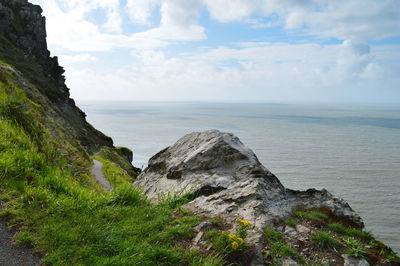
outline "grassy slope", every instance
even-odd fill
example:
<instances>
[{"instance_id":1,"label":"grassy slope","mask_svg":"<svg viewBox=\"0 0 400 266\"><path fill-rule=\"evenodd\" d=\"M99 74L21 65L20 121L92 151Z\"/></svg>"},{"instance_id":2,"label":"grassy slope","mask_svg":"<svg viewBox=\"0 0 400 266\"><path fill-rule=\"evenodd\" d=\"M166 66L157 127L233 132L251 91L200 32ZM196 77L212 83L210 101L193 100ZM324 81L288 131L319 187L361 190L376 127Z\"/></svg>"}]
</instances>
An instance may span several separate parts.
<instances>
[{"instance_id":1,"label":"grassy slope","mask_svg":"<svg viewBox=\"0 0 400 266\"><path fill-rule=\"evenodd\" d=\"M194 233L192 228L201 220L186 213L179 213L179 204L172 204L167 200L157 205L150 205L138 191L133 188L128 181L132 179L126 171L104 157L100 158L105 164L104 172L116 189L108 195L87 173L90 167L90 158L72 142L57 140L57 134L53 134L47 111L43 107L43 102L35 102L28 98L18 77L1 61L0 76L0 193L1 205L0 218L9 222L10 227L16 228L20 231L15 238L17 243L33 246L33 250L43 255L43 261L48 264L59 265L71 264L90 265L213 265L222 263L217 257L203 258L198 251L187 251L181 242L192 238ZM38 98L41 94L31 85Z\"/></svg>"}]
</instances>

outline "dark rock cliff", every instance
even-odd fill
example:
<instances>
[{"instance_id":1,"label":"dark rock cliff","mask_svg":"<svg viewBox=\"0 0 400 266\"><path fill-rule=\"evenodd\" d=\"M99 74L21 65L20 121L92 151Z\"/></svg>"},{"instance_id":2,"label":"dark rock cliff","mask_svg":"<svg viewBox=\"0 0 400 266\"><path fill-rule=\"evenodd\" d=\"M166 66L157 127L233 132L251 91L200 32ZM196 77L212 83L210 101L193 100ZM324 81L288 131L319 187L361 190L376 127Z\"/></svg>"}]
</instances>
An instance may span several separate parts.
<instances>
[{"instance_id":1,"label":"dark rock cliff","mask_svg":"<svg viewBox=\"0 0 400 266\"><path fill-rule=\"evenodd\" d=\"M40 6L31 4L25 0L0 0L0 34L7 38L19 48L25 52L25 57L30 57L36 60L51 77L58 88L62 93L59 95L62 100L71 101L69 98L69 90L65 84L65 79L63 75L64 70L58 63L58 57L50 57L50 53L47 48L46 35L46 22L45 17L42 16L42 10Z\"/></svg>"},{"instance_id":2,"label":"dark rock cliff","mask_svg":"<svg viewBox=\"0 0 400 266\"><path fill-rule=\"evenodd\" d=\"M70 97L69 90L65 83L64 70L58 63L57 57L51 57L46 43L46 21L42 14L42 10L40 6L32 4L25 0L0 0L0 60L9 65L20 81L28 97L35 103L42 107L44 119L39 123L45 124L56 141L64 142L65 150L71 153L86 154L85 157L104 146L110 147L116 154L120 153L114 148L112 139L96 129L86 121L86 115L75 103ZM130 161L120 154L123 161L124 169L131 173L137 172L132 166Z\"/></svg>"}]
</instances>

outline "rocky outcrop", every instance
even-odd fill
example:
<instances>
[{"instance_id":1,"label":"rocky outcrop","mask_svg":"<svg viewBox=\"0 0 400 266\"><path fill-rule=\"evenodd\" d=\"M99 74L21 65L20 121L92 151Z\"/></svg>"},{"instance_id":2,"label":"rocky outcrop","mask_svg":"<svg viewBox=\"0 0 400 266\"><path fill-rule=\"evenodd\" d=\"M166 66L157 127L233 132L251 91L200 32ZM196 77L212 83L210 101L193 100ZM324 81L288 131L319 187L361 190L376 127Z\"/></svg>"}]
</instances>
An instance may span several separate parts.
<instances>
[{"instance_id":1,"label":"rocky outcrop","mask_svg":"<svg viewBox=\"0 0 400 266\"><path fill-rule=\"evenodd\" d=\"M197 214L222 217L231 221L241 218L254 223L254 230L250 236L252 242L261 247L263 239L262 234L263 228L285 219L298 209L326 208L338 216L362 228L363 222L359 215L355 213L345 201L335 197L326 190L320 190L310 189L306 191L296 191L285 188L280 182L277 177L261 164L254 153L248 148L244 146L240 140L232 134L212 130L199 133L195 132L184 136L173 145L161 151L151 158L147 168L139 175L134 184L142 189L150 200L156 201L160 195L171 194L177 191L185 191L191 194L192 200L183 207L193 210Z\"/></svg>"},{"instance_id":2,"label":"rocky outcrop","mask_svg":"<svg viewBox=\"0 0 400 266\"><path fill-rule=\"evenodd\" d=\"M25 0L0 0L0 32L30 54L45 61L50 55L50 53L47 49L45 23L45 18L41 15L42 11L41 7L29 3Z\"/></svg>"},{"instance_id":3,"label":"rocky outcrop","mask_svg":"<svg viewBox=\"0 0 400 266\"><path fill-rule=\"evenodd\" d=\"M17 47L24 51L25 57L29 57L37 61L52 78L62 92L62 97L64 101L69 99L69 90L65 85L64 70L58 63L58 57L50 57L50 53L47 48L46 35L46 24L45 17L42 16L42 10L40 6L31 4L26 0L0 0L0 35L2 35L13 43Z\"/></svg>"},{"instance_id":4,"label":"rocky outcrop","mask_svg":"<svg viewBox=\"0 0 400 266\"><path fill-rule=\"evenodd\" d=\"M132 162L133 160L133 154L132 150L128 149L130 148L117 146L116 148L119 153L124 157L125 157L127 161Z\"/></svg>"},{"instance_id":5,"label":"rocky outcrop","mask_svg":"<svg viewBox=\"0 0 400 266\"><path fill-rule=\"evenodd\" d=\"M57 57L51 57L47 48L46 35L46 22L40 6L31 4L26 0L0 0L0 60L8 65L0 67L0 76L7 72L12 72L19 82L21 87L32 102L40 107L43 119L40 123L45 124L53 138L59 140L72 162L77 158L76 154L83 155L87 160L86 165L90 164L89 154L103 147L108 147L124 170L136 177L138 170L132 166L129 151L118 151L114 148L112 139L96 129L86 121L86 115L75 103L70 97L69 90L65 83L63 67L59 66ZM78 166L82 162L76 162ZM84 169L80 166L75 168Z\"/></svg>"}]
</instances>

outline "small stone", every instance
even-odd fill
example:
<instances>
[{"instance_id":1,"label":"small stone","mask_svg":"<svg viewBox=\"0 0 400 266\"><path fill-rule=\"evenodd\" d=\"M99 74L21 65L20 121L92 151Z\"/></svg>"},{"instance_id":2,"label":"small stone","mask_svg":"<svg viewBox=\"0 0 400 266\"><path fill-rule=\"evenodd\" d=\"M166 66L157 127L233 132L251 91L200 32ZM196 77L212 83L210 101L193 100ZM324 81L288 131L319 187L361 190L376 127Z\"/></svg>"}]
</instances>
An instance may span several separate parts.
<instances>
[{"instance_id":1,"label":"small stone","mask_svg":"<svg viewBox=\"0 0 400 266\"><path fill-rule=\"evenodd\" d=\"M297 266L298 264L297 262L290 258L284 258L281 260L281 264L279 265L286 266Z\"/></svg>"},{"instance_id":2,"label":"small stone","mask_svg":"<svg viewBox=\"0 0 400 266\"><path fill-rule=\"evenodd\" d=\"M296 226L296 230L301 234L305 233L309 233L311 230L307 227L300 224L297 224Z\"/></svg>"},{"instance_id":3,"label":"small stone","mask_svg":"<svg viewBox=\"0 0 400 266\"><path fill-rule=\"evenodd\" d=\"M288 236L293 237L297 235L297 233L295 229L289 226L286 226L284 233L284 234Z\"/></svg>"},{"instance_id":4,"label":"small stone","mask_svg":"<svg viewBox=\"0 0 400 266\"><path fill-rule=\"evenodd\" d=\"M194 244L197 244L201 238L203 234L203 233L201 230L196 236L193 241Z\"/></svg>"},{"instance_id":5,"label":"small stone","mask_svg":"<svg viewBox=\"0 0 400 266\"><path fill-rule=\"evenodd\" d=\"M209 230L215 227L215 225L213 223L205 221L202 222L194 228L197 231L204 231Z\"/></svg>"},{"instance_id":6,"label":"small stone","mask_svg":"<svg viewBox=\"0 0 400 266\"><path fill-rule=\"evenodd\" d=\"M361 258L357 258L347 255L343 255L344 260L344 266L369 266L369 264L365 259Z\"/></svg>"}]
</instances>

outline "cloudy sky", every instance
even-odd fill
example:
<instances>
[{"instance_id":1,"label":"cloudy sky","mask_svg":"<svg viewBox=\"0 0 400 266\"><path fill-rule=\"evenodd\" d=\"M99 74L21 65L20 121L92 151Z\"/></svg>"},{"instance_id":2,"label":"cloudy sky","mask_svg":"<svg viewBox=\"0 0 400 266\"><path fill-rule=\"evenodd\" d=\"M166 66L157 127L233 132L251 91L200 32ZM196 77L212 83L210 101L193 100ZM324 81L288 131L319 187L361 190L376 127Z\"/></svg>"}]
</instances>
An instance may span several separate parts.
<instances>
[{"instance_id":1,"label":"cloudy sky","mask_svg":"<svg viewBox=\"0 0 400 266\"><path fill-rule=\"evenodd\" d=\"M71 88L71 96L77 100L198 101L249 102L290 101L377 102L400 103L400 0L184 0L29 0L41 5L47 18L48 44L52 54L57 56L66 70L67 85Z\"/></svg>"}]
</instances>

